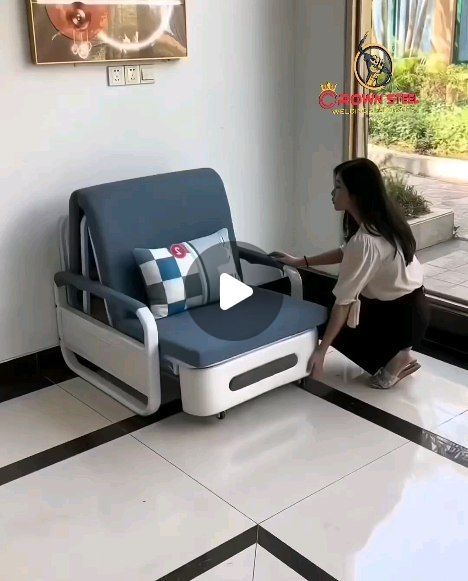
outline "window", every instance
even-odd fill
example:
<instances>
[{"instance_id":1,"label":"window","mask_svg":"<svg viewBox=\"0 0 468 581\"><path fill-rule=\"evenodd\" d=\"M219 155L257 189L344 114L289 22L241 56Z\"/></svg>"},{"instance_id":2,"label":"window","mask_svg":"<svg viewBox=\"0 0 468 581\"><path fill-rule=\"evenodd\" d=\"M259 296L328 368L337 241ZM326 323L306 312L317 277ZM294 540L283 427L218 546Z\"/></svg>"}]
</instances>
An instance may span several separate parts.
<instances>
[{"instance_id":1,"label":"window","mask_svg":"<svg viewBox=\"0 0 468 581\"><path fill-rule=\"evenodd\" d=\"M459 61L467 58L467 32L468 0L362 0L353 3L351 53L356 51L359 41L367 31L371 31L372 40L385 47L392 56L394 68L392 81L379 93L416 93L419 105L366 105L364 114L350 116L349 140L351 157L367 156L383 168L388 190L399 200L409 221L418 244L418 256L425 268L425 286L432 295L468 308L468 65ZM351 92L369 92L351 79Z\"/></svg>"},{"instance_id":2,"label":"window","mask_svg":"<svg viewBox=\"0 0 468 581\"><path fill-rule=\"evenodd\" d=\"M458 64L464 63L468 63L468 4L467 0L458 0L457 6L455 30L454 62Z\"/></svg>"}]
</instances>

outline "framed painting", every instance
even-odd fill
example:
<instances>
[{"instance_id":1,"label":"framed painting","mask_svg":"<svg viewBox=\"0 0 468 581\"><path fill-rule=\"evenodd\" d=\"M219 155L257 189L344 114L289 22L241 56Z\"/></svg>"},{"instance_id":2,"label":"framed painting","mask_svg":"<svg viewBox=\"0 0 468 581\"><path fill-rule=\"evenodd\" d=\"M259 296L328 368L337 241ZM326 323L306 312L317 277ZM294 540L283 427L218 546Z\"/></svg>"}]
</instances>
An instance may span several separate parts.
<instances>
[{"instance_id":1,"label":"framed painting","mask_svg":"<svg viewBox=\"0 0 468 581\"><path fill-rule=\"evenodd\" d=\"M138 61L162 59L179 59L187 56L187 30L186 5L185 0L89 0L78 2L67 0L58 3L51 0L27 0L28 6L32 60L37 64L53 64L93 62Z\"/></svg>"}]
</instances>

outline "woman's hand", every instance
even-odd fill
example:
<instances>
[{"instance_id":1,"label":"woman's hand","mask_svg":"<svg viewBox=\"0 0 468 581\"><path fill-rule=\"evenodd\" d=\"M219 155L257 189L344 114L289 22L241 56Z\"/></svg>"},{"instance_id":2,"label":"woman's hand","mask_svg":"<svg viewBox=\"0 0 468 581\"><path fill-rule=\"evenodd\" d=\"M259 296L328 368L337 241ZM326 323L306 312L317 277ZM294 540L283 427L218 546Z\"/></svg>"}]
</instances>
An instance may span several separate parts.
<instances>
[{"instance_id":1,"label":"woman's hand","mask_svg":"<svg viewBox=\"0 0 468 581\"><path fill-rule=\"evenodd\" d=\"M319 346L315 350L310 359L308 363L307 370L312 378L316 380L320 380L323 374L324 358L325 360L326 350Z\"/></svg>"},{"instance_id":2,"label":"woman's hand","mask_svg":"<svg viewBox=\"0 0 468 581\"><path fill-rule=\"evenodd\" d=\"M277 261L290 266L298 266L298 265L301 260L300 258L281 252L274 252L269 255L274 259L277 260Z\"/></svg>"}]
</instances>

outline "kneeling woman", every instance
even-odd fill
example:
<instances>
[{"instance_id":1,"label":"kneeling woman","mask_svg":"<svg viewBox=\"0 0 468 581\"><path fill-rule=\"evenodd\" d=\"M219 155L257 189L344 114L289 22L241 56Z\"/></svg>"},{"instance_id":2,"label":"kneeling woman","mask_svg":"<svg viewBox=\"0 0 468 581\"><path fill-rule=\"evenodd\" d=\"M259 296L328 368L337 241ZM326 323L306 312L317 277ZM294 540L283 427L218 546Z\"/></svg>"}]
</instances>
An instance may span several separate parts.
<instances>
[{"instance_id":1,"label":"kneeling woman","mask_svg":"<svg viewBox=\"0 0 468 581\"><path fill-rule=\"evenodd\" d=\"M416 243L409 226L400 211L387 195L381 173L373 162L363 157L339 164L334 170L334 187L332 198L335 210L345 212L343 223L346 246L314 257L297 258L284 254L277 256L278 260L294 266L314 266L341 263L338 281L333 291L336 299L324 336L311 361L312 376L317 379L321 377L325 354L331 345L372 375L371 386L379 388L389 388L421 367L410 350L423 338L428 322L428 306L424 291L422 267L415 255Z\"/></svg>"}]
</instances>

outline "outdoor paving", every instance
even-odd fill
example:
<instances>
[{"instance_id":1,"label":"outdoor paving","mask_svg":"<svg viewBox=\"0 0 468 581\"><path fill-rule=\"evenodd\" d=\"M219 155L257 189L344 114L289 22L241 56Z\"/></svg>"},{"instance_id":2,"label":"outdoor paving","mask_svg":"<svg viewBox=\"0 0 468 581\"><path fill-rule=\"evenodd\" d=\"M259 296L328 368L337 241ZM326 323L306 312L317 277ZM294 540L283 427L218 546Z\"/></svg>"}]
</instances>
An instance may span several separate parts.
<instances>
[{"instance_id":1,"label":"outdoor paving","mask_svg":"<svg viewBox=\"0 0 468 581\"><path fill-rule=\"evenodd\" d=\"M453 240L422 250L417 253L419 260L423 263L424 271L424 282L425 286L428 291L436 291L454 299L468 302L468 240L453 239Z\"/></svg>"},{"instance_id":2,"label":"outdoor paving","mask_svg":"<svg viewBox=\"0 0 468 581\"><path fill-rule=\"evenodd\" d=\"M419 194L429 201L432 207L453 209L455 216L455 226L458 227L457 236L468 239L468 181L454 183L421 176L417 176L407 173L408 183L416 188ZM459 176L460 180L465 176ZM468 175L465 179L468 180Z\"/></svg>"},{"instance_id":3,"label":"outdoor paving","mask_svg":"<svg viewBox=\"0 0 468 581\"><path fill-rule=\"evenodd\" d=\"M418 252L418 258L423 263L425 276L424 283L427 290L437 292L462 301L468 301L468 182L449 182L421 176L417 176L407 173L408 183L414 186L418 192L435 208L444 208L453 209L455 216L456 236L453 240L433 246Z\"/></svg>"}]
</instances>

